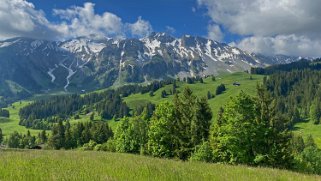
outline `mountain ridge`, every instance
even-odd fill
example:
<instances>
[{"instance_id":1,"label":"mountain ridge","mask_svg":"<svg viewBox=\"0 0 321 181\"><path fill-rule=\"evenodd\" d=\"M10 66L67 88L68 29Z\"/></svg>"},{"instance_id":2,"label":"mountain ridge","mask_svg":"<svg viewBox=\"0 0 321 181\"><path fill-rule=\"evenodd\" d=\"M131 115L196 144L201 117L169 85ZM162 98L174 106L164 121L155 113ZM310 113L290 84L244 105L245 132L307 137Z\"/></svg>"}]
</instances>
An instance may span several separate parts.
<instances>
[{"instance_id":1,"label":"mountain ridge","mask_svg":"<svg viewBox=\"0 0 321 181\"><path fill-rule=\"evenodd\" d=\"M144 38L115 39L104 37L79 37L64 41L59 41L41 40L21 37L0 41L0 86L0 96L5 97L12 96L16 94L20 94L24 95L28 93L46 92L52 90L60 90L73 92L90 90L128 83L139 83L152 81L156 79L162 79L179 77L217 75L221 73L229 73L248 70L252 67L262 67L273 64L280 64L296 61L299 57L281 56L267 56L245 52L238 48L222 43L201 37L188 35L177 38L165 33L154 33Z\"/></svg>"}]
</instances>

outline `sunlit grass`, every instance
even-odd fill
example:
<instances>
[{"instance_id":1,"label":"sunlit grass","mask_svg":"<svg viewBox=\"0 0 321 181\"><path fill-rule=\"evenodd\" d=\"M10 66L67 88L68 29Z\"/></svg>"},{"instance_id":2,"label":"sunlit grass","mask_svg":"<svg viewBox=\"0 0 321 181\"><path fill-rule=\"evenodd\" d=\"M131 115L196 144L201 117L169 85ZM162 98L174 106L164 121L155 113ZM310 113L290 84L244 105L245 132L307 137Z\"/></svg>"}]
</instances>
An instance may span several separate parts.
<instances>
[{"instance_id":1,"label":"sunlit grass","mask_svg":"<svg viewBox=\"0 0 321 181\"><path fill-rule=\"evenodd\" d=\"M40 180L128 180L164 180L168 181L173 180L191 180L195 181L204 180L258 180L262 181L267 180L287 180L291 181L296 180L300 181L307 180L321 180L321 177L310 175L306 175L288 171L275 169L263 168L255 168L243 166L232 166L221 164L210 164L195 162L186 162L162 159L126 154L101 152L69 151L0 151L0 180L31 180L35 181Z\"/></svg>"},{"instance_id":2,"label":"sunlit grass","mask_svg":"<svg viewBox=\"0 0 321 181\"><path fill-rule=\"evenodd\" d=\"M28 129L26 127L19 125L20 118L19 117L19 110L30 103L29 101L20 101L14 103L6 109L9 110L10 114L10 118L5 122L0 122L0 127L2 130L4 135L6 136L11 133L15 131L26 134ZM34 135L40 132L40 130L37 130L29 129L32 135L33 133Z\"/></svg>"},{"instance_id":3,"label":"sunlit grass","mask_svg":"<svg viewBox=\"0 0 321 181\"><path fill-rule=\"evenodd\" d=\"M214 98L209 100L209 103L213 111L215 118L220 107L225 105L228 100L232 97L238 95L242 91L250 95L256 96L256 87L258 83L262 83L263 76L259 75L252 75L242 72L238 72L240 73L229 74L216 77L216 81L212 81L210 77L204 80L203 84L198 82L194 84L188 84L180 82L177 84L180 88L176 89L183 93L184 88L187 87L191 88L196 96L201 97L206 97L209 90L215 96L216 88L221 84L225 84L227 90L223 94L219 95ZM172 100L174 95L170 95L166 98L161 98L161 91L166 90L168 94L171 88L172 90L172 85L168 85L156 91L152 97L148 93L144 94L139 94L141 93L131 95L125 99L126 103L133 109L137 106L146 104L147 102L151 102L157 104L163 101L168 100ZM233 86L233 82L237 82L241 84L240 86ZM252 79L249 79L251 75Z\"/></svg>"},{"instance_id":4,"label":"sunlit grass","mask_svg":"<svg viewBox=\"0 0 321 181\"><path fill-rule=\"evenodd\" d=\"M297 134L302 135L305 139L308 135L312 135L313 139L314 137L315 142L320 149L321 147L321 125L316 125L311 122L302 122L295 124L295 126L294 133Z\"/></svg>"}]
</instances>

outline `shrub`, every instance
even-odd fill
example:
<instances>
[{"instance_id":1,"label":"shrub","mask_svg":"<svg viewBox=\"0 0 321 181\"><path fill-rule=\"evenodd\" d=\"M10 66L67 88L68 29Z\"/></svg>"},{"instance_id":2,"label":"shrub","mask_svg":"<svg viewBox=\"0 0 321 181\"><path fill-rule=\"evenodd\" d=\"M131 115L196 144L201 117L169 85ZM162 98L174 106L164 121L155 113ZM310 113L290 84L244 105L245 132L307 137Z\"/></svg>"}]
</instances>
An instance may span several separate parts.
<instances>
[{"instance_id":1,"label":"shrub","mask_svg":"<svg viewBox=\"0 0 321 181\"><path fill-rule=\"evenodd\" d=\"M213 155L212 150L208 142L204 142L200 145L199 145L195 148L195 152L191 155L190 160L191 161L195 161L212 162L213 160Z\"/></svg>"},{"instance_id":2,"label":"shrub","mask_svg":"<svg viewBox=\"0 0 321 181\"><path fill-rule=\"evenodd\" d=\"M316 147L311 146L306 148L305 148L303 152L298 155L296 159L297 163L297 168L300 172L301 171L313 174L321 174L321 150Z\"/></svg>"}]
</instances>

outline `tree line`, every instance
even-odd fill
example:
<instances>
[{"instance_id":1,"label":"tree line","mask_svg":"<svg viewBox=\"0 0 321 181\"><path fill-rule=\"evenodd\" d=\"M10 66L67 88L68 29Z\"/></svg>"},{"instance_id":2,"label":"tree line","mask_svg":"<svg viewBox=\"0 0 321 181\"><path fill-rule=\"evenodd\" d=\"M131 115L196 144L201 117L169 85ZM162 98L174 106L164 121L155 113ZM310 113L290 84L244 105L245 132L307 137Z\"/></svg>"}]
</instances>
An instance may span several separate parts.
<instances>
[{"instance_id":1,"label":"tree line","mask_svg":"<svg viewBox=\"0 0 321 181\"><path fill-rule=\"evenodd\" d=\"M257 96L253 97L242 92L237 96L230 99L224 107L220 108L218 115L213 115L206 98L197 98L190 89L186 88L181 95L176 95L171 102L166 101L156 106L155 110L150 117L146 107L141 114L122 118L113 132L106 122L94 121L86 123L79 123L70 125L68 121L64 123L60 121L53 126L50 135L45 140L39 133L38 138L28 135L20 135L16 133L9 135L6 142L8 146L17 145L11 143L19 143L19 148L27 148L38 140L44 141L49 148L58 149L74 149L122 152L149 155L162 158L172 158L220 163L239 164L245 164L255 166L264 166L289 169L320 174L321 152L316 146L311 136L306 140L299 136L293 136L288 127L290 119L278 111L276 102L271 93L263 86L257 86Z\"/></svg>"},{"instance_id":2,"label":"tree line","mask_svg":"<svg viewBox=\"0 0 321 181\"><path fill-rule=\"evenodd\" d=\"M20 109L19 113L20 119L19 124L33 129L50 129L54 124L72 117L79 117L79 114L87 114L94 110L104 119L116 119L121 118L130 114L130 109L122 99L123 98L135 93L140 93L142 94L156 91L166 85L172 84L175 85L177 80L170 79L169 80L155 81L146 86L138 85L126 85L116 89L117 90L107 90L102 92L86 94L83 96L77 94L67 95L53 96L46 99L38 100ZM172 89L176 91L176 87Z\"/></svg>"}]
</instances>

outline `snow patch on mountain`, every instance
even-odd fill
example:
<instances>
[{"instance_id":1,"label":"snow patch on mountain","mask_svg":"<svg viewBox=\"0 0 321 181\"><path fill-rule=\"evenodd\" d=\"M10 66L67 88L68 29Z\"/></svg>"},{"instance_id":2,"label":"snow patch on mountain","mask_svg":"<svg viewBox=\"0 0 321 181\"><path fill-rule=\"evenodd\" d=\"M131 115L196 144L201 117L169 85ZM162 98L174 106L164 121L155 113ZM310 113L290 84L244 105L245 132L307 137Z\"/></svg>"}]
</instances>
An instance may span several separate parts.
<instances>
[{"instance_id":1,"label":"snow patch on mountain","mask_svg":"<svg viewBox=\"0 0 321 181\"><path fill-rule=\"evenodd\" d=\"M67 93L68 91L68 89L67 89L70 84L70 78L78 71L74 71L70 68L72 67L68 67L66 66L62 63L59 64L59 65L64 68L67 69L68 73L68 76L66 78L66 86L65 84L64 89Z\"/></svg>"},{"instance_id":2,"label":"snow patch on mountain","mask_svg":"<svg viewBox=\"0 0 321 181\"><path fill-rule=\"evenodd\" d=\"M48 75L51 77L51 81L53 84L56 78L53 73L53 71L57 68L51 68L53 69L49 69L48 73L47 71Z\"/></svg>"},{"instance_id":3,"label":"snow patch on mountain","mask_svg":"<svg viewBox=\"0 0 321 181\"><path fill-rule=\"evenodd\" d=\"M145 38L140 41L144 42L145 47L148 49L148 50L149 51L144 53L150 57L154 56L155 54L156 56L156 49L159 48L160 48L161 42L156 39L152 40L148 39L149 38Z\"/></svg>"}]
</instances>

